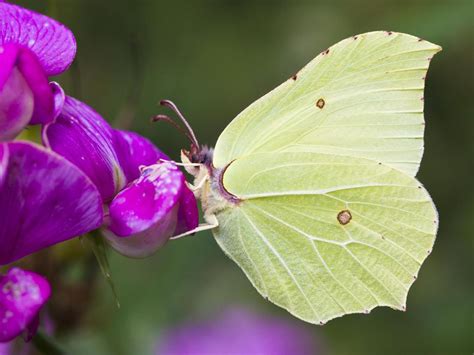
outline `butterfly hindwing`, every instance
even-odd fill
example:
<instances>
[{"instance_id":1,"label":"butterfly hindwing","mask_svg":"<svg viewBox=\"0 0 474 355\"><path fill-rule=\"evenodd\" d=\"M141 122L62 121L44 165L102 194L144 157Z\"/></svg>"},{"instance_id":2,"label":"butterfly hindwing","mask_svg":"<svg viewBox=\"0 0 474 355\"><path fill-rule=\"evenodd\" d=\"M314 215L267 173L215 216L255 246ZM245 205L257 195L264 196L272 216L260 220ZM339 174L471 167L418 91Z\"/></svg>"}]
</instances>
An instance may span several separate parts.
<instances>
[{"instance_id":1,"label":"butterfly hindwing","mask_svg":"<svg viewBox=\"0 0 474 355\"><path fill-rule=\"evenodd\" d=\"M215 238L221 247L244 271L253 284L262 295L300 318L313 323L322 323L344 314L366 312L377 306L389 306L396 309L404 309L408 290L416 278L422 263L431 251L437 228L437 214L429 195L416 179L388 166L366 159L317 153L286 152L278 154L266 153L255 154L237 159L225 171L223 182L225 189L242 201L215 214L220 224L214 231Z\"/></svg>"},{"instance_id":2,"label":"butterfly hindwing","mask_svg":"<svg viewBox=\"0 0 474 355\"><path fill-rule=\"evenodd\" d=\"M220 169L233 160L246 155L262 152L309 151L366 158L379 161L414 176L418 170L423 151L424 120L423 115L423 92L427 70L431 59L441 47L407 34L380 31L362 34L344 40L324 51L293 77L251 105L234 119L217 140L213 164Z\"/></svg>"}]
</instances>

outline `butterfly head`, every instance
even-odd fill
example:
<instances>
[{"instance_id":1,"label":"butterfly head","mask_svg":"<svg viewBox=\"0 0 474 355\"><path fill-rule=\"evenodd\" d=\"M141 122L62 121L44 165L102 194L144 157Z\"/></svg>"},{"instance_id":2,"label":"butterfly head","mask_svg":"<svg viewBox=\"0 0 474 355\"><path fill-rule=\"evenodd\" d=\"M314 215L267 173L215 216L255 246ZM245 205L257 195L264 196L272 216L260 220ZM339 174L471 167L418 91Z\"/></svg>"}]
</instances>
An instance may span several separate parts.
<instances>
[{"instance_id":1,"label":"butterfly head","mask_svg":"<svg viewBox=\"0 0 474 355\"><path fill-rule=\"evenodd\" d=\"M184 151L184 154L186 154L190 162L194 164L202 164L209 167L211 166L213 157L213 153L214 149L205 145L201 147L196 147L192 145L191 146L191 150L189 151Z\"/></svg>"},{"instance_id":2,"label":"butterfly head","mask_svg":"<svg viewBox=\"0 0 474 355\"><path fill-rule=\"evenodd\" d=\"M196 189L194 192L196 196L199 196L205 209L211 211L207 206L213 206L218 209L224 205L240 203L240 199L228 192L225 188L223 182L223 175L228 165L223 169L215 169L213 165L213 155L214 149L204 145L200 145L193 130L187 120L174 103L168 100L161 100L160 105L165 106L174 111L181 121L181 125L168 116L164 115L157 115L152 118L153 121L164 121L170 124L188 138L190 142L190 146L189 150L181 149L181 159L185 170L195 178L194 185Z\"/></svg>"}]
</instances>

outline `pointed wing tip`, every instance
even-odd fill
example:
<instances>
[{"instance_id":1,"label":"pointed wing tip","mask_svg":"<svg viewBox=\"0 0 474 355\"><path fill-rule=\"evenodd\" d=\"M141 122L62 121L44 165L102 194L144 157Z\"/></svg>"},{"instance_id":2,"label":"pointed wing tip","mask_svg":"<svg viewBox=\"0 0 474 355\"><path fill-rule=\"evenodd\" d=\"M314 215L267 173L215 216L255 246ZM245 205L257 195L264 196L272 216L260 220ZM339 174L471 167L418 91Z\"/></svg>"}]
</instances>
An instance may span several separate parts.
<instances>
[{"instance_id":1,"label":"pointed wing tip","mask_svg":"<svg viewBox=\"0 0 474 355\"><path fill-rule=\"evenodd\" d=\"M354 38L370 36L378 36L382 35L385 36L390 36L394 35L406 37L411 38L417 41L418 42L423 42L426 44L430 44L436 52L442 51L442 47L436 44L414 35L402 32L393 31L387 30L375 30L377 31L373 31L367 32L350 37L354 39Z\"/></svg>"},{"instance_id":2,"label":"pointed wing tip","mask_svg":"<svg viewBox=\"0 0 474 355\"><path fill-rule=\"evenodd\" d=\"M432 49L434 52L433 56L434 55L442 51L444 49L441 46L431 42L425 41L425 42L429 43L432 47Z\"/></svg>"}]
</instances>

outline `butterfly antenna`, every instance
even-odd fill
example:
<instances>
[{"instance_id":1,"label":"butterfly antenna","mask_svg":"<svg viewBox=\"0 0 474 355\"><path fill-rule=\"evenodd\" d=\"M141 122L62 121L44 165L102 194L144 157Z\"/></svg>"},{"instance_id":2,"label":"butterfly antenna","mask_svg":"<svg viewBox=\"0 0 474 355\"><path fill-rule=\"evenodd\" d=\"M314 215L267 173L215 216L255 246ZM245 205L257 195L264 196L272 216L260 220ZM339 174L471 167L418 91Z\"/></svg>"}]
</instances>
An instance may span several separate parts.
<instances>
[{"instance_id":1,"label":"butterfly antenna","mask_svg":"<svg viewBox=\"0 0 474 355\"><path fill-rule=\"evenodd\" d=\"M160 114L152 117L151 116L151 121L154 122L165 122L169 124L173 127L178 131L183 134L190 140L192 144L196 144L192 136L190 136L189 132L184 129L168 116L166 115Z\"/></svg>"},{"instance_id":2,"label":"butterfly antenna","mask_svg":"<svg viewBox=\"0 0 474 355\"><path fill-rule=\"evenodd\" d=\"M188 137L198 150L200 150L200 146L196 137L190 125L184 116L173 102L169 100L160 100L160 105L167 107L174 111L180 119L186 128L188 134L186 134Z\"/></svg>"}]
</instances>

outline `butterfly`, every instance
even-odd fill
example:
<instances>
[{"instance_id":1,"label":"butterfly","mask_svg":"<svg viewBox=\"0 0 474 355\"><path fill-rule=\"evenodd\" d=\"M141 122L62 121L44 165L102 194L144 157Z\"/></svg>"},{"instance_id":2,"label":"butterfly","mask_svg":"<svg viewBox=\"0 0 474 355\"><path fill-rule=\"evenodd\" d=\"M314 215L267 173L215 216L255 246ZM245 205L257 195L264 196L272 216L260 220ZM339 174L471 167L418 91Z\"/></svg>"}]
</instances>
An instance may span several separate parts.
<instances>
[{"instance_id":1,"label":"butterfly","mask_svg":"<svg viewBox=\"0 0 474 355\"><path fill-rule=\"evenodd\" d=\"M332 319L349 313L368 313L378 305L405 311L408 290L416 279L422 264L432 250L438 226L437 211L427 191L415 177L420 165L424 147L423 93L426 75L431 59L442 48L425 40L403 33L377 31L354 36L343 40L324 51L288 80L249 106L230 123L217 140L214 150L200 146L191 128L187 133L193 143L190 150L181 152L183 163L195 179L193 187L196 195L200 198L206 223L191 232L210 229L220 247L243 271L262 296L299 318L310 323L323 324ZM164 105L179 111L170 101L163 101Z\"/></svg>"}]
</instances>

